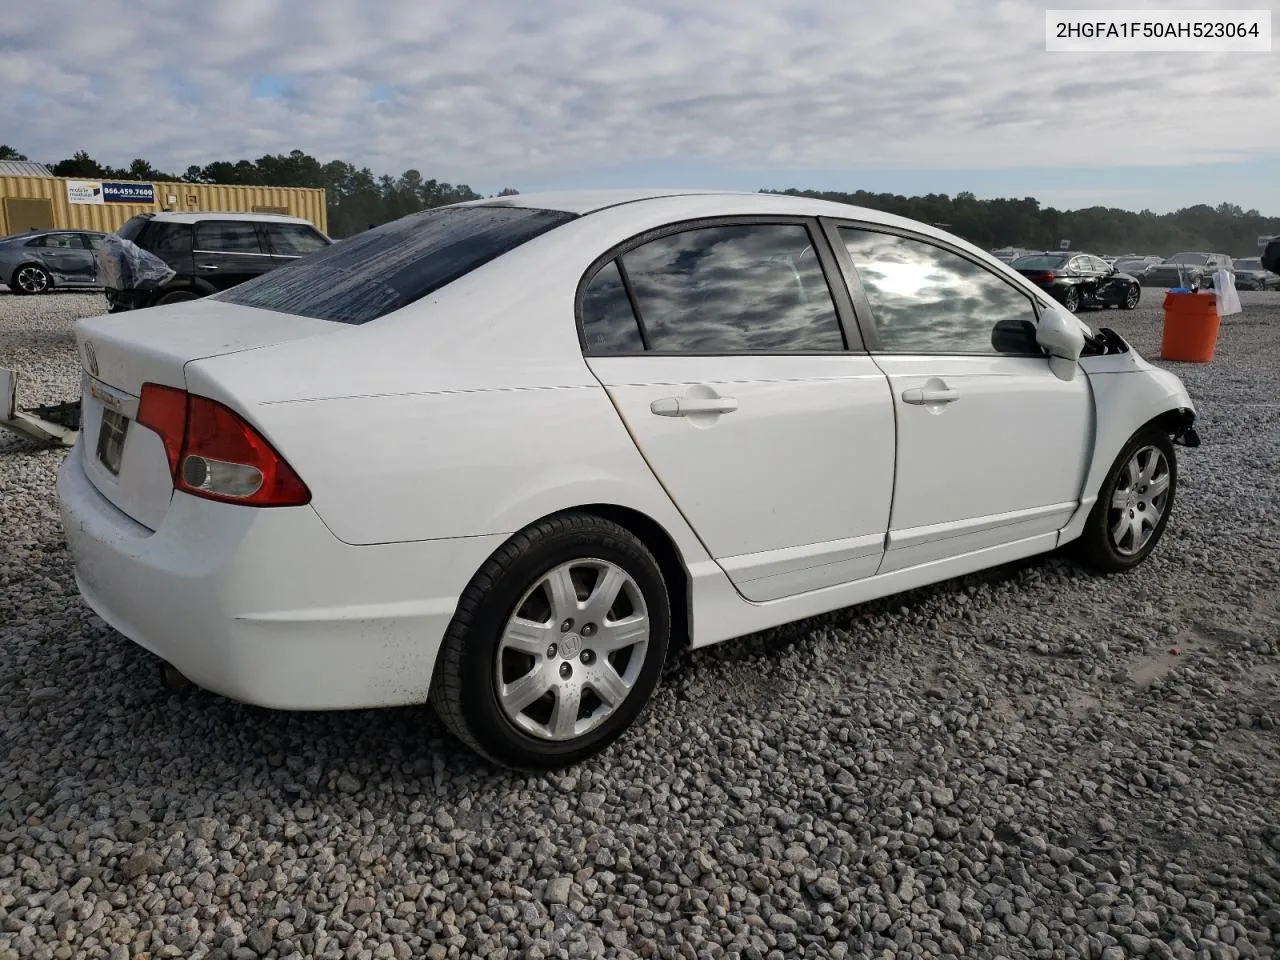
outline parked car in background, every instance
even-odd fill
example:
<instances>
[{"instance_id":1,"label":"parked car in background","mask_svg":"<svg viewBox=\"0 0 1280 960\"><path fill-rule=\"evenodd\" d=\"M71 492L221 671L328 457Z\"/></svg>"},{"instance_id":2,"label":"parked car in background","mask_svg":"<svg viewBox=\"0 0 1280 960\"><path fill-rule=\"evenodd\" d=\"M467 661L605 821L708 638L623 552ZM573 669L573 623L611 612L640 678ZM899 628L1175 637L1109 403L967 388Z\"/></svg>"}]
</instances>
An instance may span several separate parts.
<instances>
[{"instance_id":1,"label":"parked car in background","mask_svg":"<svg viewBox=\"0 0 1280 960\"><path fill-rule=\"evenodd\" d=\"M1280 236L1271 239L1265 246L1261 258L1261 262L1264 268L1275 273L1280 273Z\"/></svg>"},{"instance_id":2,"label":"parked car in background","mask_svg":"<svg viewBox=\"0 0 1280 960\"><path fill-rule=\"evenodd\" d=\"M1126 256L1117 259L1112 265L1116 270L1134 277L1140 283L1144 282L1146 271L1152 264L1161 262L1162 258L1155 256Z\"/></svg>"},{"instance_id":3,"label":"parked car in background","mask_svg":"<svg viewBox=\"0 0 1280 960\"><path fill-rule=\"evenodd\" d=\"M1280 275L1265 269L1260 257L1236 259L1233 263L1235 269L1237 290L1257 290L1280 289Z\"/></svg>"},{"instance_id":4,"label":"parked car in background","mask_svg":"<svg viewBox=\"0 0 1280 960\"><path fill-rule=\"evenodd\" d=\"M1046 291L1073 313L1082 308L1115 306L1130 310L1136 308L1141 298L1141 284L1137 277L1117 270L1105 263L1101 258L1087 254L1055 254L1048 253L1018 258L1010 266Z\"/></svg>"},{"instance_id":5,"label":"parked car in background","mask_svg":"<svg viewBox=\"0 0 1280 960\"><path fill-rule=\"evenodd\" d=\"M85 382L82 433L61 467L57 492L79 593L104 620L199 685L245 702L288 710L432 705L457 739L500 764L526 769L558 768L593 756L635 724L664 672L669 648L703 646L1067 546L1090 565L1110 573L1134 570L1159 544L1179 492L1175 442L1197 445L1194 405L1178 377L1147 362L1114 332L1090 328L984 250L928 224L836 202L752 193L589 191L487 199L417 212L201 301L79 321L74 335Z\"/></svg>"},{"instance_id":6,"label":"parked car in background","mask_svg":"<svg viewBox=\"0 0 1280 960\"><path fill-rule=\"evenodd\" d=\"M1180 252L1148 268L1143 279L1147 285L1175 287L1184 286L1193 289L1212 286L1212 273L1220 269L1234 272L1233 259L1224 254L1200 252Z\"/></svg>"},{"instance_id":7,"label":"parked car in background","mask_svg":"<svg viewBox=\"0 0 1280 960\"><path fill-rule=\"evenodd\" d=\"M23 295L45 294L59 288L91 288L99 286L97 264L94 253L105 234L101 231L77 230L36 231L0 238L0 282L6 283L12 293Z\"/></svg>"},{"instance_id":8,"label":"parked car in background","mask_svg":"<svg viewBox=\"0 0 1280 960\"><path fill-rule=\"evenodd\" d=\"M116 231L116 235L165 262L174 272L174 276L159 286L105 287L110 312L161 305L196 299L230 288L331 245L332 240L305 219L273 214L229 213L162 213L137 215Z\"/></svg>"}]
</instances>

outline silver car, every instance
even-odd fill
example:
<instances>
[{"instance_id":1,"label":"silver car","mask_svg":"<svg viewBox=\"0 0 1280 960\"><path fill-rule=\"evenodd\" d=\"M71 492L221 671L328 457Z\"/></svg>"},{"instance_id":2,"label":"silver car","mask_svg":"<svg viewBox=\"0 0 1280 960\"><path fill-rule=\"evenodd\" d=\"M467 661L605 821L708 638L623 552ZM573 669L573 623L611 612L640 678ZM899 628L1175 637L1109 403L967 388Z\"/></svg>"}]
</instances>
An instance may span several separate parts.
<instances>
[{"instance_id":1,"label":"silver car","mask_svg":"<svg viewBox=\"0 0 1280 960\"><path fill-rule=\"evenodd\" d=\"M14 294L41 294L56 288L80 288L100 286L95 252L105 234L100 231L74 230L44 230L0 238L0 283L5 283Z\"/></svg>"}]
</instances>

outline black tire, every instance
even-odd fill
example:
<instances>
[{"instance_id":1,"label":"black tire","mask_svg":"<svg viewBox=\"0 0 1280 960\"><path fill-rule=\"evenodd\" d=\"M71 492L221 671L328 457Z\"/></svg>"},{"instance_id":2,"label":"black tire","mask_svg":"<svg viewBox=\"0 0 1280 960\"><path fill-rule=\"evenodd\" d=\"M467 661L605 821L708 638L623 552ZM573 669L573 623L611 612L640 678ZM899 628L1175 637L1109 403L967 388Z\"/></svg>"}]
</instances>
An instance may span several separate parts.
<instances>
[{"instance_id":1,"label":"black tire","mask_svg":"<svg viewBox=\"0 0 1280 960\"><path fill-rule=\"evenodd\" d=\"M53 287L53 280L47 270L37 264L27 263L19 266L14 272L8 285L12 292L21 295L36 295L49 292Z\"/></svg>"},{"instance_id":2,"label":"black tire","mask_svg":"<svg viewBox=\"0 0 1280 960\"><path fill-rule=\"evenodd\" d=\"M1082 534L1074 543L1071 551L1078 560L1104 573L1127 572L1142 563L1156 547L1162 536L1175 505L1177 485L1177 464L1174 446L1169 435L1157 427L1149 426L1137 432L1122 449L1103 483ZM1169 479L1168 490L1161 513L1145 543L1135 552L1126 552L1113 541L1112 528L1124 511L1113 506L1114 497L1128 485L1128 464L1138 453L1147 448L1158 450L1166 460ZM1139 501L1139 507L1146 508L1146 501Z\"/></svg>"},{"instance_id":3,"label":"black tire","mask_svg":"<svg viewBox=\"0 0 1280 960\"><path fill-rule=\"evenodd\" d=\"M545 771L572 765L603 751L636 721L659 683L671 634L671 611L668 590L659 564L640 540L620 525L588 514L566 513L543 520L515 535L489 559L464 590L441 647L430 692L431 703L449 731L482 756L501 766L528 771ZM628 695L596 726L579 736L561 740L544 739L522 729L511 720L499 702L498 679L501 635L522 601L546 574L567 562L595 558L620 567L640 590L649 619L649 637L641 667Z\"/></svg>"},{"instance_id":4,"label":"black tire","mask_svg":"<svg viewBox=\"0 0 1280 960\"><path fill-rule=\"evenodd\" d=\"M1081 301L1078 288L1074 286L1069 286L1065 290L1061 301L1064 307L1070 312L1074 314L1079 310Z\"/></svg>"},{"instance_id":5,"label":"black tire","mask_svg":"<svg viewBox=\"0 0 1280 960\"><path fill-rule=\"evenodd\" d=\"M199 299L200 295L194 291L186 290L177 290L165 294L156 300L154 305L159 306Z\"/></svg>"},{"instance_id":6,"label":"black tire","mask_svg":"<svg viewBox=\"0 0 1280 960\"><path fill-rule=\"evenodd\" d=\"M1132 310L1136 309L1140 301L1141 295L1140 285L1136 284L1130 284L1119 304L1120 308L1126 310Z\"/></svg>"}]
</instances>

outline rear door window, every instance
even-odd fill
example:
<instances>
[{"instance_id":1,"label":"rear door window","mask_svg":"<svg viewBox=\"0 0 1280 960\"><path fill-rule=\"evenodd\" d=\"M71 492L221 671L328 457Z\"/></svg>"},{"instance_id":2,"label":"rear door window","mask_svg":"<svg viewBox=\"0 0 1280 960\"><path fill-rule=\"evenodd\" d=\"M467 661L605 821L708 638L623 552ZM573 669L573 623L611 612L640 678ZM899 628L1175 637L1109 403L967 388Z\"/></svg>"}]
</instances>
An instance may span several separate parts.
<instances>
[{"instance_id":1,"label":"rear door window","mask_svg":"<svg viewBox=\"0 0 1280 960\"><path fill-rule=\"evenodd\" d=\"M216 253L262 254L268 252L263 249L256 223L247 221L219 221L209 220L197 223L195 230L195 246L198 251Z\"/></svg>"},{"instance_id":2,"label":"rear door window","mask_svg":"<svg viewBox=\"0 0 1280 960\"><path fill-rule=\"evenodd\" d=\"M480 205L472 207L448 206L418 212L344 240L217 295L221 301L289 314L352 324L363 324L406 306L530 240L576 217L573 213L501 205Z\"/></svg>"},{"instance_id":3,"label":"rear door window","mask_svg":"<svg viewBox=\"0 0 1280 960\"><path fill-rule=\"evenodd\" d=\"M267 222L265 226L272 252L276 255L287 257L301 257L325 248L331 244L314 228L304 224L286 223L273 223Z\"/></svg>"},{"instance_id":4,"label":"rear door window","mask_svg":"<svg viewBox=\"0 0 1280 960\"><path fill-rule=\"evenodd\" d=\"M846 349L826 277L813 251L810 235L802 224L737 224L686 230L655 239L623 254L621 261L631 283L640 319L652 351L712 354L822 352Z\"/></svg>"},{"instance_id":5,"label":"rear door window","mask_svg":"<svg viewBox=\"0 0 1280 960\"><path fill-rule=\"evenodd\" d=\"M188 253L192 250L192 225L187 223L162 222L153 224L147 235L146 248L159 255Z\"/></svg>"}]
</instances>

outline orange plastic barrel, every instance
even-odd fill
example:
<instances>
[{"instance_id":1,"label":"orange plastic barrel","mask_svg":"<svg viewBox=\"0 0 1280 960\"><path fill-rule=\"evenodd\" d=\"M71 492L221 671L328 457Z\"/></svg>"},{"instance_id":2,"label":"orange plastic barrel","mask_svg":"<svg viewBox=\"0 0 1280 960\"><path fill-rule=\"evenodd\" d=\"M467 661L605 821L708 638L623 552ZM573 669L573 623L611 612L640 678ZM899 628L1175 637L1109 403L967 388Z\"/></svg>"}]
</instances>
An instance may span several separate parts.
<instances>
[{"instance_id":1,"label":"orange plastic barrel","mask_svg":"<svg viewBox=\"0 0 1280 960\"><path fill-rule=\"evenodd\" d=\"M1220 325L1216 296L1212 293L1166 293L1164 304L1164 320L1161 359L1173 361L1207 363L1213 358Z\"/></svg>"}]
</instances>

